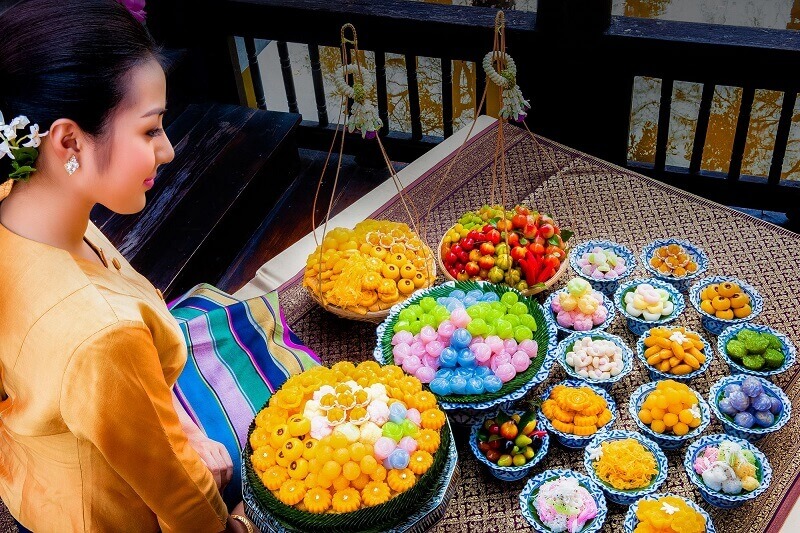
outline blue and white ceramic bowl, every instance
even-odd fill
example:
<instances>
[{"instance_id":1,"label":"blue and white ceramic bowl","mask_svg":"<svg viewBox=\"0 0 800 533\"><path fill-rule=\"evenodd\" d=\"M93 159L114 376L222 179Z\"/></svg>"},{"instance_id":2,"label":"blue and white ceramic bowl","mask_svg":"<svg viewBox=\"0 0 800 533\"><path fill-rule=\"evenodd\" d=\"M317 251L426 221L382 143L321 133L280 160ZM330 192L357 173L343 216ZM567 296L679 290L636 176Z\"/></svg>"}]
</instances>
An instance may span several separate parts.
<instances>
[{"instance_id":1,"label":"blue and white ceramic bowl","mask_svg":"<svg viewBox=\"0 0 800 533\"><path fill-rule=\"evenodd\" d=\"M590 240L577 245L569 252L569 261L572 268L578 275L590 282L593 287L608 296L612 296L618 287L621 280L629 276L635 268L636 262L635 255L625 246L606 240ZM626 264L626 270L616 278L612 279L596 279L583 272L578 262L583 255L590 252L594 247L599 247L605 249L610 249L618 256L624 259Z\"/></svg>"},{"instance_id":2,"label":"blue and white ceramic bowl","mask_svg":"<svg viewBox=\"0 0 800 533\"><path fill-rule=\"evenodd\" d=\"M722 331L717 340L717 349L724 361L728 364L731 374L748 374L768 379L772 376L778 375L784 372L795 363L796 357L796 348L788 337L770 327L758 324L746 323L731 326ZM761 333L768 333L773 335L779 339L782 345L782 350L785 357L784 364L775 369L753 370L745 367L731 358L727 352L727 346L728 342L736 337L739 332L744 329L754 330Z\"/></svg>"},{"instance_id":3,"label":"blue and white ceramic bowl","mask_svg":"<svg viewBox=\"0 0 800 533\"><path fill-rule=\"evenodd\" d=\"M573 328L564 327L559 324L556 317L556 313L554 313L551 306L554 299L561 293L567 292L565 288L550 294L543 305L545 314L549 315L556 327L560 338L564 338L576 332ZM616 316L615 306L609 297L602 293L603 295L603 303L607 311L607 316L604 322L592 328L589 332L601 331L607 329L611 324Z\"/></svg>"},{"instance_id":4,"label":"blue and white ceramic bowl","mask_svg":"<svg viewBox=\"0 0 800 533\"><path fill-rule=\"evenodd\" d=\"M521 466L516 466L502 467L488 460L478 447L478 433L485 421L492 417L484 417L480 422L472 426L469 443L474 456L481 462L487 466L494 477L506 481L515 481L526 477L531 471L547 454L549 447L549 435L545 434L542 438L541 446L534 457L527 463ZM515 410L504 411L508 414L516 414L523 415L525 411Z\"/></svg>"},{"instance_id":5,"label":"blue and white ceramic bowl","mask_svg":"<svg viewBox=\"0 0 800 533\"><path fill-rule=\"evenodd\" d=\"M661 280L653 278L637 278L628 281L620 285L616 291L613 298L615 304L620 312L626 319L629 330L636 335L642 335L651 328L668 324L675 320L685 309L685 303L682 294L672 285ZM655 321L648 321L640 317L636 317L627 312L624 300L626 294L631 291L635 291L638 285L647 283L657 289L663 289L669 294L669 298L673 305L673 310L671 314Z\"/></svg>"},{"instance_id":6,"label":"blue and white ceramic bowl","mask_svg":"<svg viewBox=\"0 0 800 533\"><path fill-rule=\"evenodd\" d=\"M647 332L637 339L636 352L637 357L643 365L648 371L650 379L653 381L663 379L671 379L682 382L688 382L692 379L704 373L710 366L713 356L713 350L708 342L697 332L686 330L689 332L697 334L705 344L705 348L701 351L705 358L705 362L696 370L684 375L675 375L665 372L660 371L648 363L644 352L648 349L645 345L644 341L647 336Z\"/></svg>"},{"instance_id":7,"label":"blue and white ceramic bowl","mask_svg":"<svg viewBox=\"0 0 800 533\"><path fill-rule=\"evenodd\" d=\"M733 508L738 507L762 494L768 487L771 482L772 470L767 458L757 447L745 440L723 434L715 434L702 437L694 442L688 447L684 460L684 467L691 482L697 487L703 498L711 505L722 508ZM748 450L755 456L757 470L756 477L761 484L757 489L749 492L744 491L735 495L713 490L704 483L702 476L695 471L694 464L698 456L702 454L707 447L718 445L724 441L732 441L741 446L743 450Z\"/></svg>"},{"instance_id":8,"label":"blue and white ceramic bowl","mask_svg":"<svg viewBox=\"0 0 800 533\"><path fill-rule=\"evenodd\" d=\"M601 487L608 499L612 502L623 505L629 505L644 496L655 492L666 479L668 472L668 462L664 453L656 443L636 432L621 430L610 430L597 433L584 451L584 465L589 476L595 484ZM652 453L656 462L657 474L647 486L637 489L621 490L614 487L600 478L597 474L593 465L597 453L602 451L601 443L625 439L634 439Z\"/></svg>"},{"instance_id":9,"label":"blue and white ceramic bowl","mask_svg":"<svg viewBox=\"0 0 800 533\"><path fill-rule=\"evenodd\" d=\"M609 429L613 427L617 417L617 410L614 400L606 390L581 380L565 380L547 388L542 397L543 400L548 399L553 388L558 385L563 385L569 387L588 387L601 396L606 400L608 408L612 416L610 421L601 428L604 429ZM595 435L582 436L561 432L553 427L551 421L542 413L538 420L546 430L554 435L559 442L566 447L576 449L585 448Z\"/></svg>"},{"instance_id":10,"label":"blue and white ceramic bowl","mask_svg":"<svg viewBox=\"0 0 800 533\"><path fill-rule=\"evenodd\" d=\"M598 512L597 516L585 524L580 533L597 533L601 530L607 514L607 505L606 500L600 488L592 482L590 478L583 474L572 470L552 469L540 473L528 481L519 496L519 501L521 512L533 529L540 533L552 533L551 529L544 525L539 518L534 503L540 487L545 483L562 478L576 478L581 486L586 489L594 499Z\"/></svg>"},{"instance_id":11,"label":"blue and white ceramic bowl","mask_svg":"<svg viewBox=\"0 0 800 533\"><path fill-rule=\"evenodd\" d=\"M763 310L763 299L754 287L734 277L713 276L700 279L689 288L689 298L692 305L701 316L701 322L704 328L714 335L718 335L726 328L730 326L749 322L756 318ZM751 314L744 318L725 319L721 319L702 310L701 305L701 293L708 285L726 283L726 282L735 283L750 297Z\"/></svg>"},{"instance_id":12,"label":"blue and white ceramic bowl","mask_svg":"<svg viewBox=\"0 0 800 533\"><path fill-rule=\"evenodd\" d=\"M721 423L726 434L752 442L756 442L765 436L782 428L791 418L791 401L779 387L761 377L755 376L759 381L766 392L780 400L782 404L781 412L777 415L773 425L766 427L755 426L751 428L745 428L735 423L732 417L721 412L718 405L723 396L725 387L732 384L740 385L749 376L745 374L738 374L724 377L712 385L709 392L709 401L711 409L716 417Z\"/></svg>"},{"instance_id":13,"label":"blue and white ceramic bowl","mask_svg":"<svg viewBox=\"0 0 800 533\"><path fill-rule=\"evenodd\" d=\"M688 291L691 282L707 270L709 261L704 251L698 247L685 240L673 238L665 238L656 240L644 247L640 256L640 259L644 267L652 276L667 282L675 286L679 291L684 292ZM650 265L650 260L655 254L657 249L672 244L677 244L683 247L687 254L696 263L698 267L696 271L681 277L669 276L662 273L656 268Z\"/></svg>"},{"instance_id":14,"label":"blue and white ceramic bowl","mask_svg":"<svg viewBox=\"0 0 800 533\"><path fill-rule=\"evenodd\" d=\"M699 513L705 518L706 524L705 533L716 533L712 520L706 511L694 502L682 496L670 493L658 493L643 497L635 502L628 508L623 525L625 533L633 533L639 523L636 513L638 509L638 503L642 501L651 500L657 500L662 497L669 496L680 498L690 507Z\"/></svg>"},{"instance_id":15,"label":"blue and white ceramic bowl","mask_svg":"<svg viewBox=\"0 0 800 533\"><path fill-rule=\"evenodd\" d=\"M574 333L559 343L556 351L555 358L571 378L610 390L613 385L627 375L633 369L633 353L621 338L603 331L591 331ZM622 350L623 369L618 375L605 379L593 379L589 377L583 377L570 365L566 361L566 356L571 350L575 342L588 336L594 340L606 340L612 342Z\"/></svg>"},{"instance_id":16,"label":"blue and white ceramic bowl","mask_svg":"<svg viewBox=\"0 0 800 533\"><path fill-rule=\"evenodd\" d=\"M450 293L458 287L478 288L500 292L515 292L519 298L527 300L532 308L538 307L542 317L542 323L537 319L538 331L546 332L546 341L537 341L539 345L539 353L536 357L542 357L542 363L538 371L521 386L501 396L487 401L471 402L439 401L440 408L445 411L451 421L466 425L474 424L484 417L497 415L498 411L511 409L515 402L526 395L532 388L546 380L554 362L553 354L557 345L557 330L554 323L539 303L525 296L515 289L482 281L457 282L449 281L442 284L416 291L406 300L391 307L388 317L376 328L377 343L373 353L374 359L382 365L388 364L391 356L391 328L397 319L398 314L407 306L418 302L423 298L430 295L436 296L443 291Z\"/></svg>"},{"instance_id":17,"label":"blue and white ceramic bowl","mask_svg":"<svg viewBox=\"0 0 800 533\"><path fill-rule=\"evenodd\" d=\"M710 423L710 407L698 392L693 390L699 401L698 405L700 412L700 423L696 428L692 428L686 435L681 436L663 433L661 434L655 432L647 425L640 420L638 414L647 396L656 388L658 381L652 381L641 385L631 394L628 409L630 415L635 421L637 425L644 435L654 441L665 450L673 450L679 448L691 440L699 436Z\"/></svg>"}]
</instances>

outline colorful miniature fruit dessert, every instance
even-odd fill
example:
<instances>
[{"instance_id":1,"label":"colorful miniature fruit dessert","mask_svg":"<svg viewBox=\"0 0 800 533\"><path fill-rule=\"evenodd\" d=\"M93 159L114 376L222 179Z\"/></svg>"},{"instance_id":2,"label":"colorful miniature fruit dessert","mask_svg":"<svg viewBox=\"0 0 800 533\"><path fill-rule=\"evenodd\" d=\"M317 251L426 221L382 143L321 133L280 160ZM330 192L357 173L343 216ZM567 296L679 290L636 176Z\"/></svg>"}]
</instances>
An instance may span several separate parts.
<instances>
[{"instance_id":1,"label":"colorful miniature fruit dessert","mask_svg":"<svg viewBox=\"0 0 800 533\"><path fill-rule=\"evenodd\" d=\"M685 384L672 380L658 381L655 389L648 394L638 414L639 420L650 428L656 434L672 434L678 436L686 435L692 429L698 427L701 423L701 415L698 398L695 392Z\"/></svg>"},{"instance_id":2,"label":"colorful miniature fruit dessert","mask_svg":"<svg viewBox=\"0 0 800 533\"><path fill-rule=\"evenodd\" d=\"M718 284L711 284L704 288L700 293L701 304L700 305L703 311L719 319L728 320L732 320L736 318L745 318L751 315L752 311L749 297L738 284L729 282Z\"/></svg>"},{"instance_id":3,"label":"colorful miniature fruit dessert","mask_svg":"<svg viewBox=\"0 0 800 533\"><path fill-rule=\"evenodd\" d=\"M648 487L658 474L657 462L654 454L637 440L632 438L604 441L599 446L589 451L595 473L599 479L618 490L633 490Z\"/></svg>"},{"instance_id":4,"label":"colorful miniature fruit dessert","mask_svg":"<svg viewBox=\"0 0 800 533\"><path fill-rule=\"evenodd\" d=\"M368 219L356 225L354 229L337 228L330 231L322 243L307 259L303 284L320 302L360 314L385 310L405 298L417 289L432 285L435 275L432 252L406 224Z\"/></svg>"},{"instance_id":5,"label":"colorful miniature fruit dessert","mask_svg":"<svg viewBox=\"0 0 800 533\"><path fill-rule=\"evenodd\" d=\"M687 375L699 369L706 362L705 349L705 343L697 333L687 330L683 327L660 327L651 329L645 334L643 342L645 347L644 356L648 365L661 372L681 376Z\"/></svg>"},{"instance_id":6,"label":"colorful miniature fruit dessert","mask_svg":"<svg viewBox=\"0 0 800 533\"><path fill-rule=\"evenodd\" d=\"M612 249L597 246L582 254L577 263L583 274L597 280L611 280L616 279L623 275L629 267L623 257L616 255Z\"/></svg>"},{"instance_id":7,"label":"colorful miniature fruit dessert","mask_svg":"<svg viewBox=\"0 0 800 533\"><path fill-rule=\"evenodd\" d=\"M446 297L435 298L427 296L399 312L392 339L392 352L395 363L427 385L435 395L476 395L499 392L502 386L530 367L532 360L539 356L539 345L533 338L538 326L526 303L512 290L499 296L495 291L475 289L469 292L454 290Z\"/></svg>"},{"instance_id":8,"label":"colorful miniature fruit dessert","mask_svg":"<svg viewBox=\"0 0 800 533\"><path fill-rule=\"evenodd\" d=\"M671 301L669 292L664 289L654 287L647 283L641 283L632 290L626 292L623 298L626 312L632 316L651 322L660 320L671 315L674 309L674 303Z\"/></svg>"},{"instance_id":9,"label":"colorful miniature fruit dessert","mask_svg":"<svg viewBox=\"0 0 800 533\"><path fill-rule=\"evenodd\" d=\"M737 333L736 337L728 341L725 347L726 353L732 360L750 370L771 370L779 368L784 364L786 358L781 341L775 335L745 328Z\"/></svg>"},{"instance_id":10,"label":"colorful miniature fruit dessert","mask_svg":"<svg viewBox=\"0 0 800 533\"><path fill-rule=\"evenodd\" d=\"M552 217L537 212L518 204L513 210L507 211L498 206L492 207L484 206L478 211L465 213L459 220L444 236L440 251L442 264L451 278L461 281L472 280L485 280L495 283L504 283L521 291L529 290L553 278L566 257L566 242L573 233L568 230L562 230Z\"/></svg>"},{"instance_id":11,"label":"colorful miniature fruit dessert","mask_svg":"<svg viewBox=\"0 0 800 533\"><path fill-rule=\"evenodd\" d=\"M605 399L588 387L572 387L561 384L556 386L551 390L549 398L544 401L541 406L541 412L550 422L554 429L563 433L581 436L590 436L612 420L612 414Z\"/></svg>"},{"instance_id":12,"label":"colorful miniature fruit dessert","mask_svg":"<svg viewBox=\"0 0 800 533\"><path fill-rule=\"evenodd\" d=\"M761 484L758 479L758 468L755 456L751 451L742 448L740 444L727 440L713 446L708 446L696 457L693 467L696 473L700 475L704 483L709 489L727 494L735 495L756 490Z\"/></svg>"},{"instance_id":13,"label":"colorful miniature fruit dessert","mask_svg":"<svg viewBox=\"0 0 800 533\"><path fill-rule=\"evenodd\" d=\"M650 266L657 270L661 275L681 278L694 273L698 271L698 265L689 252L682 246L676 243L673 243L668 245L657 248L649 261Z\"/></svg>"},{"instance_id":14,"label":"colorful miniature fruit dessert","mask_svg":"<svg viewBox=\"0 0 800 533\"><path fill-rule=\"evenodd\" d=\"M731 421L742 428L763 427L769 427L773 425L783 409L782 401L770 393L762 384L759 378L752 376L748 376L739 384L731 383L723 389L717 404L720 411Z\"/></svg>"},{"instance_id":15,"label":"colorful miniature fruit dessert","mask_svg":"<svg viewBox=\"0 0 800 533\"><path fill-rule=\"evenodd\" d=\"M602 293L593 289L587 280L580 278L574 278L567 283L566 291L559 291L551 301L551 309L556 317L557 323L564 328L570 328L576 331L588 331L605 322L608 316L608 310L605 305Z\"/></svg>"},{"instance_id":16,"label":"colorful miniature fruit dessert","mask_svg":"<svg viewBox=\"0 0 800 533\"><path fill-rule=\"evenodd\" d=\"M706 533L706 519L701 513L691 507L681 498L674 496L663 496L657 499L643 499L638 502L636 516L639 521L633 533Z\"/></svg>"},{"instance_id":17,"label":"colorful miniature fruit dessert","mask_svg":"<svg viewBox=\"0 0 800 533\"><path fill-rule=\"evenodd\" d=\"M281 503L309 513L347 513L383 503L412 488L429 471L439 450L442 432L446 419L432 394L422 390L422 384L395 366L380 367L376 362L365 362L356 366L348 362L340 362L329 368L317 367L291 377L270 399L268 406L259 412L249 439L252 449L251 462L252 472L262 480L264 486Z\"/></svg>"},{"instance_id":18,"label":"colorful miniature fruit dessert","mask_svg":"<svg viewBox=\"0 0 800 533\"><path fill-rule=\"evenodd\" d=\"M536 411L530 410L521 415L517 414L509 415L501 411L496 418L486 420L477 434L477 442L478 448L489 461L501 467L523 466L534 459L542 445L542 438L546 435L545 431L537 430Z\"/></svg>"},{"instance_id":19,"label":"colorful miniature fruit dessert","mask_svg":"<svg viewBox=\"0 0 800 533\"><path fill-rule=\"evenodd\" d=\"M565 362L574 369L577 374L584 378L592 380L604 380L620 374L624 368L624 364L622 348L614 342L604 339L596 339L586 336L575 341L571 349L565 356Z\"/></svg>"},{"instance_id":20,"label":"colorful miniature fruit dessert","mask_svg":"<svg viewBox=\"0 0 800 533\"><path fill-rule=\"evenodd\" d=\"M581 485L577 479L570 477L565 477L542 484L534 501L534 508L540 521L553 532L563 532L578 533L583 530L584 526L598 515L598 507L588 490Z\"/></svg>"}]
</instances>

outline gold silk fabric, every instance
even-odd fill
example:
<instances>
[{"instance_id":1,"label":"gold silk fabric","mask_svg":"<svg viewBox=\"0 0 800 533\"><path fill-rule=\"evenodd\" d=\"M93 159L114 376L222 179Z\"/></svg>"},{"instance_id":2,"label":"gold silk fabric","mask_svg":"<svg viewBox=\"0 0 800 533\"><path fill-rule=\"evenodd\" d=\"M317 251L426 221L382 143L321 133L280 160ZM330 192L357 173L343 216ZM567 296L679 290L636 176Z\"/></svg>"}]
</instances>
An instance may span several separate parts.
<instances>
[{"instance_id":1,"label":"gold silk fabric","mask_svg":"<svg viewBox=\"0 0 800 533\"><path fill-rule=\"evenodd\" d=\"M183 336L157 290L126 262L99 230L90 224L85 239L107 259L108 267L72 256L68 252L18 236L0 224L0 443L0 497L24 527L39 532L95 531L100 532L218 532L224 529L228 513L208 469L188 443L173 406L171 388L185 365L187 354Z\"/></svg>"}]
</instances>

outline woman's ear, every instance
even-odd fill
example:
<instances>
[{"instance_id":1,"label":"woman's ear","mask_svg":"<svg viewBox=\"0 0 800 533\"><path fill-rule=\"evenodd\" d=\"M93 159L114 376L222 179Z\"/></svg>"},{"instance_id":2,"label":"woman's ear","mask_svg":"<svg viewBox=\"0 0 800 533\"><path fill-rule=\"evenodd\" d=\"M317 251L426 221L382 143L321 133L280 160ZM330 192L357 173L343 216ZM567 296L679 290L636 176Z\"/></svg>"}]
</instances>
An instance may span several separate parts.
<instances>
[{"instance_id":1,"label":"woman's ear","mask_svg":"<svg viewBox=\"0 0 800 533\"><path fill-rule=\"evenodd\" d=\"M57 119L51 126L49 133L49 142L54 156L59 160L65 162L74 155L80 159L81 149L85 147L85 135L77 124L73 121L69 119Z\"/></svg>"}]
</instances>

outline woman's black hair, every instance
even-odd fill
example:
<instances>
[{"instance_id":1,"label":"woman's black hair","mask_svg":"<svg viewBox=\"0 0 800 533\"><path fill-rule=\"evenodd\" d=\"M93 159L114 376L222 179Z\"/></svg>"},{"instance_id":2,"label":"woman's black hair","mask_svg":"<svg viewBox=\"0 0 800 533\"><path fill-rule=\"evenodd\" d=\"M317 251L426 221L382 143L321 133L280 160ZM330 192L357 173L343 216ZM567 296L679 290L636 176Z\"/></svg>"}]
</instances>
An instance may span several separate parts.
<instances>
[{"instance_id":1,"label":"woman's black hair","mask_svg":"<svg viewBox=\"0 0 800 533\"><path fill-rule=\"evenodd\" d=\"M125 98L128 75L134 67L153 59L163 64L161 51L144 26L133 17L126 8L115 0L23 0L0 12L0 108L7 123L19 115L25 115L43 131L48 130L54 121L61 118L73 119L91 137L100 137L105 133L113 111ZM5 172L3 167L0 171L0 183ZM0 166L9 159L0 159Z\"/></svg>"}]
</instances>

